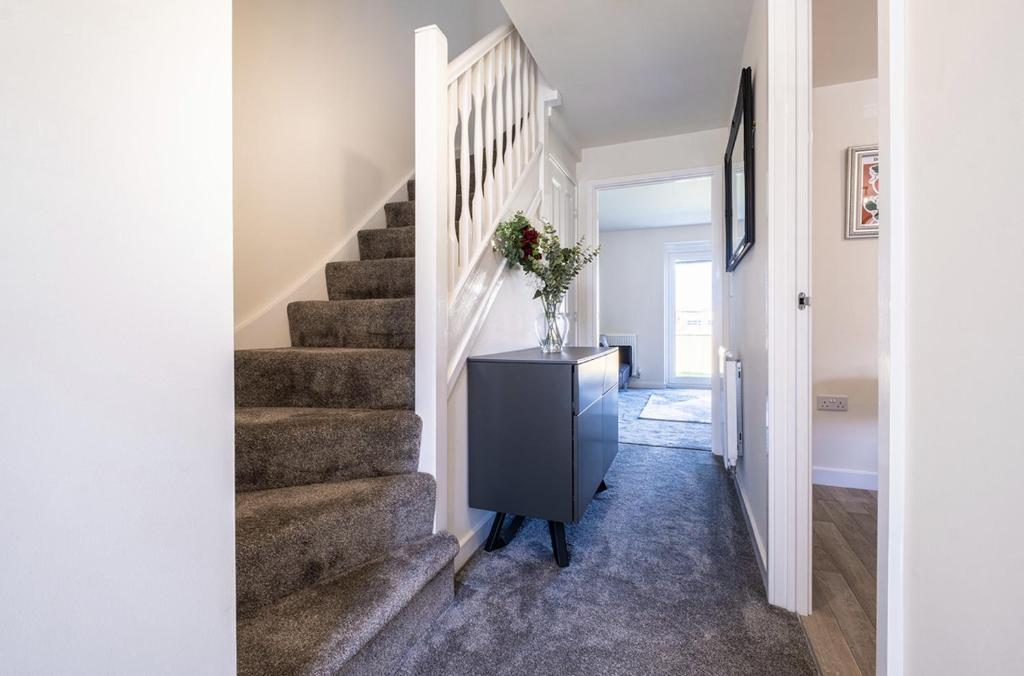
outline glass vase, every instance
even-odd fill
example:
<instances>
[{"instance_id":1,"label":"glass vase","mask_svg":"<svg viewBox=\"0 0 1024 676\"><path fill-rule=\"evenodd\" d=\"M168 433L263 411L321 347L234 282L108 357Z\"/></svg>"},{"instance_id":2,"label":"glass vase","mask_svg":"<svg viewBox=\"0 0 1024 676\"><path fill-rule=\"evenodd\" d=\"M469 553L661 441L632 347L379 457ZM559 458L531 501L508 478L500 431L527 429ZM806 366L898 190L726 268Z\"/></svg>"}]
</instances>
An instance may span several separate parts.
<instances>
[{"instance_id":1,"label":"glass vase","mask_svg":"<svg viewBox=\"0 0 1024 676\"><path fill-rule=\"evenodd\" d=\"M560 310L562 298L552 299L542 298L543 310L538 316L535 322L535 330L542 353L554 353L561 352L566 342L568 323L568 315Z\"/></svg>"}]
</instances>

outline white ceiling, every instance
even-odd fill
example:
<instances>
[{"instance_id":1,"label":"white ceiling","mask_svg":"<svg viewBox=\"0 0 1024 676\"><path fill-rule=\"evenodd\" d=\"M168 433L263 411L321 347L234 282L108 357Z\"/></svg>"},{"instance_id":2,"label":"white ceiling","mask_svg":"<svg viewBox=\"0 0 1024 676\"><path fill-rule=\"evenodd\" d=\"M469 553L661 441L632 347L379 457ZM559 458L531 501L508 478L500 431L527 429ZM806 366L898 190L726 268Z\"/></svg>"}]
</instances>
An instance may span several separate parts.
<instances>
[{"instance_id":1,"label":"white ceiling","mask_svg":"<svg viewBox=\"0 0 1024 676\"><path fill-rule=\"evenodd\" d=\"M605 231L701 224L711 223L711 177L703 177L661 183L600 190L598 194L598 216L599 230Z\"/></svg>"},{"instance_id":2,"label":"white ceiling","mask_svg":"<svg viewBox=\"0 0 1024 676\"><path fill-rule=\"evenodd\" d=\"M561 93L567 122L583 148L728 126L735 100L752 0L502 0L508 13L528 45L549 83Z\"/></svg>"}]
</instances>

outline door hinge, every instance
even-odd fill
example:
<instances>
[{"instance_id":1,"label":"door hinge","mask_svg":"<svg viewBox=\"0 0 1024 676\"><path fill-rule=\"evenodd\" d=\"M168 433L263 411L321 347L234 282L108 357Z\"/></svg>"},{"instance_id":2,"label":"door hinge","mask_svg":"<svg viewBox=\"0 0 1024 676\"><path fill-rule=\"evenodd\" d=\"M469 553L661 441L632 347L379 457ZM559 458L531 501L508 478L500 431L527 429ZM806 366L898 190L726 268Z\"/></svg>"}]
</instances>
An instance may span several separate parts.
<instances>
[{"instance_id":1,"label":"door hinge","mask_svg":"<svg viewBox=\"0 0 1024 676\"><path fill-rule=\"evenodd\" d=\"M811 306L811 297L803 291L798 294L798 309L803 310Z\"/></svg>"}]
</instances>

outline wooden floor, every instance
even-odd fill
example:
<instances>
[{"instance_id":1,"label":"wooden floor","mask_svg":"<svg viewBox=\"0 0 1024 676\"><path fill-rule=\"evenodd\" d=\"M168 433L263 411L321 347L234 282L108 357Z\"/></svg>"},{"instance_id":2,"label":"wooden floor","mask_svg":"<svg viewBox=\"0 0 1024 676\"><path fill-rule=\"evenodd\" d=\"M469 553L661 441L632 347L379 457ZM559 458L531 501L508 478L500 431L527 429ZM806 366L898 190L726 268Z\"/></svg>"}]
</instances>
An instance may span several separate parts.
<instances>
[{"instance_id":1,"label":"wooden floor","mask_svg":"<svg viewBox=\"0 0 1024 676\"><path fill-rule=\"evenodd\" d=\"M877 492L872 491L813 485L813 594L812 614L801 619L823 676L842 675L875 675L875 653Z\"/></svg>"}]
</instances>

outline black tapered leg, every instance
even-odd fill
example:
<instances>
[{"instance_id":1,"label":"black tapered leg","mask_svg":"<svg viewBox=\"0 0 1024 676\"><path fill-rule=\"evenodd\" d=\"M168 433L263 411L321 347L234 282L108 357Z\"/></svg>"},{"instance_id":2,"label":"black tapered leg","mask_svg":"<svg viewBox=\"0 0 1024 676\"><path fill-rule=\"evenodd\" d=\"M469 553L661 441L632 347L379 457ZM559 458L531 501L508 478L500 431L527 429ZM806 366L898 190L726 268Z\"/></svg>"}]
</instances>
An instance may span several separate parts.
<instances>
[{"instance_id":1,"label":"black tapered leg","mask_svg":"<svg viewBox=\"0 0 1024 676\"><path fill-rule=\"evenodd\" d=\"M597 489L595 494L598 493L604 492L604 491L608 490L608 486L604 480L602 480Z\"/></svg>"},{"instance_id":2,"label":"black tapered leg","mask_svg":"<svg viewBox=\"0 0 1024 676\"><path fill-rule=\"evenodd\" d=\"M563 568L568 566L569 560L566 542L564 524L561 522L549 521L549 531L552 543L552 547L556 561L559 567Z\"/></svg>"},{"instance_id":3,"label":"black tapered leg","mask_svg":"<svg viewBox=\"0 0 1024 676\"><path fill-rule=\"evenodd\" d=\"M484 547L485 551L490 552L504 547L506 543L501 537L501 531L506 514L499 512L496 515Z\"/></svg>"}]
</instances>

